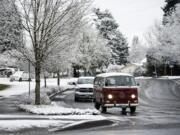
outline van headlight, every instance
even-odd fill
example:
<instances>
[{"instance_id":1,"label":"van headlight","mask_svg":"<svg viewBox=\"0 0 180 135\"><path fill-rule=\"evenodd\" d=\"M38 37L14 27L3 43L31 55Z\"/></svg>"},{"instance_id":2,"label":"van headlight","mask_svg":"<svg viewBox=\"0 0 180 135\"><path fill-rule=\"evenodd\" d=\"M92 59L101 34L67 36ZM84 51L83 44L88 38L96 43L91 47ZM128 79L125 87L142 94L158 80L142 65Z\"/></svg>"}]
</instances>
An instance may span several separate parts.
<instances>
[{"instance_id":1,"label":"van headlight","mask_svg":"<svg viewBox=\"0 0 180 135\"><path fill-rule=\"evenodd\" d=\"M108 99L113 99L113 95L111 94L109 94L108 97Z\"/></svg>"},{"instance_id":2,"label":"van headlight","mask_svg":"<svg viewBox=\"0 0 180 135\"><path fill-rule=\"evenodd\" d=\"M131 96L132 99L136 98L136 96L137 95L133 94Z\"/></svg>"}]
</instances>

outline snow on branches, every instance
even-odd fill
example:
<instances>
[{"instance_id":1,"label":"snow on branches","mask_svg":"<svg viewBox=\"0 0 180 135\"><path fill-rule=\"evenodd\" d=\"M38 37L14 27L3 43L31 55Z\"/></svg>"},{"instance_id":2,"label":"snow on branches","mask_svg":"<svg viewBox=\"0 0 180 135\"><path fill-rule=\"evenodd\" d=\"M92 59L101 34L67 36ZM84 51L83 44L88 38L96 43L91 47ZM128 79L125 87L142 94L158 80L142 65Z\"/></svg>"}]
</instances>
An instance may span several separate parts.
<instances>
[{"instance_id":1,"label":"snow on branches","mask_svg":"<svg viewBox=\"0 0 180 135\"><path fill-rule=\"evenodd\" d=\"M180 63L180 41L179 34L180 36L180 6L179 3L173 13L169 16L166 16L165 18L167 23L164 25L156 23L155 24L152 28L150 32L148 34L146 39L150 46L149 50L148 51L148 55L154 58L160 62L169 61L174 61Z\"/></svg>"}]
</instances>

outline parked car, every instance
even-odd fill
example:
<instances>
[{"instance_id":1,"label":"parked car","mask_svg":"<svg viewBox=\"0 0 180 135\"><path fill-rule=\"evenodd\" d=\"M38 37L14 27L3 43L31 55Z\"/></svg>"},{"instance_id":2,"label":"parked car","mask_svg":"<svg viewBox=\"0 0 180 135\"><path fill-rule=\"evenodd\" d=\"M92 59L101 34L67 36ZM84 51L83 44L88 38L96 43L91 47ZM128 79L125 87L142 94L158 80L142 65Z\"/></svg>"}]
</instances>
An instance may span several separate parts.
<instances>
[{"instance_id":1,"label":"parked car","mask_svg":"<svg viewBox=\"0 0 180 135\"><path fill-rule=\"evenodd\" d=\"M75 102L81 100L92 100L93 98L93 89L94 77L79 77L76 85L75 94L74 98Z\"/></svg>"},{"instance_id":2,"label":"parked car","mask_svg":"<svg viewBox=\"0 0 180 135\"><path fill-rule=\"evenodd\" d=\"M10 81L31 81L31 76L29 79L29 73L22 71L18 71L16 72L10 77Z\"/></svg>"},{"instance_id":3,"label":"parked car","mask_svg":"<svg viewBox=\"0 0 180 135\"><path fill-rule=\"evenodd\" d=\"M100 74L96 76L94 83L94 104L96 109L101 109L102 112L106 112L107 110L107 108L114 107L118 107L122 108L122 113L126 113L126 108L130 108L130 112L133 113L136 111L136 107L138 106L138 86L137 86L134 78L132 75L123 73L103 73L105 74Z\"/></svg>"}]
</instances>

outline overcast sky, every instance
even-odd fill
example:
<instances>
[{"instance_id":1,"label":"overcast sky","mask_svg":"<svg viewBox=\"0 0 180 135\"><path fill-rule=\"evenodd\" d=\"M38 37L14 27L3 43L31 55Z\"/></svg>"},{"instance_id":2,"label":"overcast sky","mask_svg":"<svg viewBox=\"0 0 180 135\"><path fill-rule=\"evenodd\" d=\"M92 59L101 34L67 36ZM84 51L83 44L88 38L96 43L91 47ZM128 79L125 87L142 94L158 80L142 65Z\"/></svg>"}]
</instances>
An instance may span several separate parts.
<instances>
[{"instance_id":1,"label":"overcast sky","mask_svg":"<svg viewBox=\"0 0 180 135\"><path fill-rule=\"evenodd\" d=\"M105 10L103 9L107 9L111 12L118 23L119 24L119 28L123 34L127 37L130 42L132 38L135 34L136 35L140 36L141 39L145 33L154 22L156 20L161 20L163 15L163 12L161 8L164 7L165 3L164 0L94 0L94 5L99 8Z\"/></svg>"}]
</instances>

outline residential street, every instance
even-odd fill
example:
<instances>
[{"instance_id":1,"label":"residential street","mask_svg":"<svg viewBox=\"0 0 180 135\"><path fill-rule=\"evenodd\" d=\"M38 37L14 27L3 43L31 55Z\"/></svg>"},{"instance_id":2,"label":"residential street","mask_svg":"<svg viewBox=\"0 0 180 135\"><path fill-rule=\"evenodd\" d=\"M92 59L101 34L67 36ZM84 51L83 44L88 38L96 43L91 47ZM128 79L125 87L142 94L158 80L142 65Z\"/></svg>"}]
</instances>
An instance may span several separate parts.
<instances>
[{"instance_id":1,"label":"residential street","mask_svg":"<svg viewBox=\"0 0 180 135\"><path fill-rule=\"evenodd\" d=\"M147 132L149 135L148 130L152 130L152 134L172 134L174 135L179 133L180 121L180 97L179 84L176 84L180 81L165 80L155 79L156 80L151 79L149 80L139 80L141 83L141 88L139 92L140 96L140 103L136 114L131 116L129 112L128 111L127 115L121 115L121 109L109 109L107 113L102 115L111 120L115 121L116 123L115 125L108 127L98 129L99 134L100 133L105 130L107 130L108 131L104 133L111 134L125 133L134 134L132 133L144 134ZM70 95L69 93L64 100L68 107L81 108L93 108L93 103L89 102L74 102L74 96L73 91Z\"/></svg>"},{"instance_id":2,"label":"residential street","mask_svg":"<svg viewBox=\"0 0 180 135\"><path fill-rule=\"evenodd\" d=\"M115 122L113 125L102 127L96 127L88 125L93 128L85 128L85 130L81 124L78 130L74 130L62 131L52 132L48 129L42 128L35 128L35 130L24 130L20 132L17 132L17 134L25 134L29 135L34 134L44 135L49 134L64 134L62 135L80 134L80 135L85 133L89 135L96 134L114 134L112 135L121 134L125 134L129 135L134 134L142 135L140 134L162 135L167 134L178 135L180 131L179 129L180 127L180 102L179 81L175 80L149 79L143 79L139 80L141 83L141 89L139 90L140 98L139 97L140 103L137 109L137 113L131 116L128 111L127 115L121 115L121 109L118 108L114 109L108 109L107 113L102 115L108 119ZM12 115L12 117L16 115L22 115L22 116L26 115L26 117L20 119L37 120L39 119L44 120L50 120L47 118L40 117L27 113L23 112L19 112L16 107L17 99L17 95L9 98L1 98L0 101L1 115L6 114ZM89 102L74 102L74 91L69 91L61 95L56 97L57 103L66 107L78 108L85 109L89 108L94 109L93 103ZM1 120L6 118L1 118ZM62 99L64 102L63 104Z\"/></svg>"},{"instance_id":3,"label":"residential street","mask_svg":"<svg viewBox=\"0 0 180 135\"><path fill-rule=\"evenodd\" d=\"M180 135L180 0L84 0L0 0L0 135Z\"/></svg>"}]
</instances>

